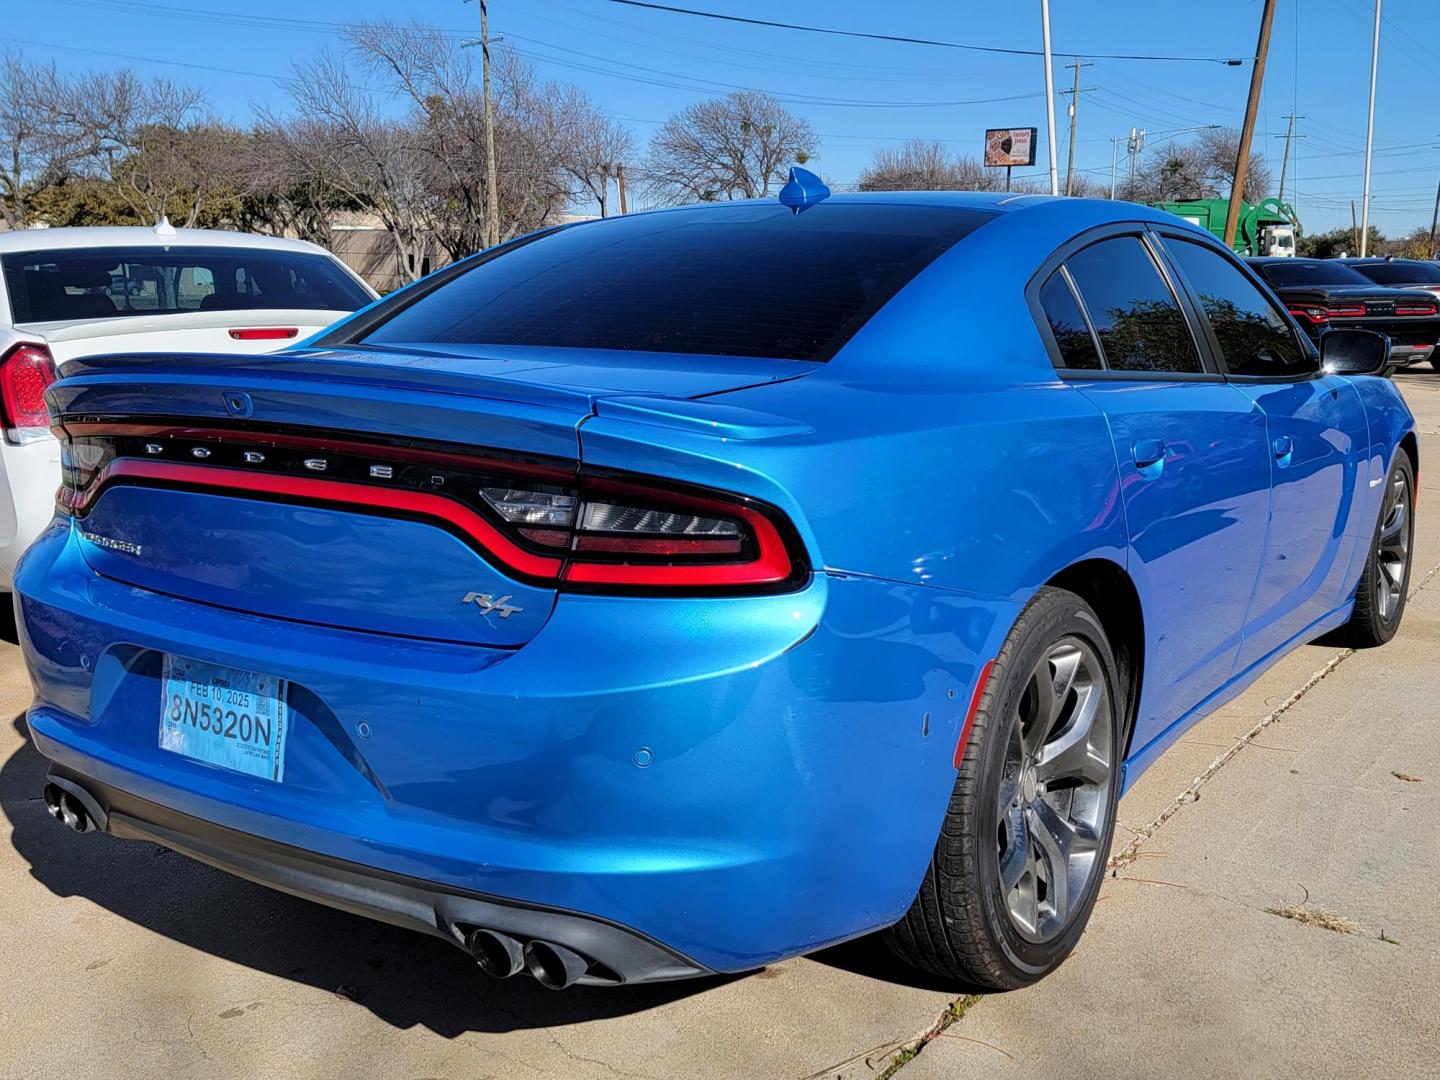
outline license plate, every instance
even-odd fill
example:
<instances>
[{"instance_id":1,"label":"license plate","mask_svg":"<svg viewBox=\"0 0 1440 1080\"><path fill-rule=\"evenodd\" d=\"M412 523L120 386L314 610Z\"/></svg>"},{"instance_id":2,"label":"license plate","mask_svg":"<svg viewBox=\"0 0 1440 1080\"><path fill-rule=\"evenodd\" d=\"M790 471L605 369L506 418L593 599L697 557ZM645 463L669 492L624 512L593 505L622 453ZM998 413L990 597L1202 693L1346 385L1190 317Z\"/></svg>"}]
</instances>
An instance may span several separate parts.
<instances>
[{"instance_id":1,"label":"license plate","mask_svg":"<svg viewBox=\"0 0 1440 1080\"><path fill-rule=\"evenodd\" d=\"M163 701L158 746L201 762L278 782L282 780L289 723L286 701L287 681L272 675L244 671L166 654L163 663Z\"/></svg>"}]
</instances>

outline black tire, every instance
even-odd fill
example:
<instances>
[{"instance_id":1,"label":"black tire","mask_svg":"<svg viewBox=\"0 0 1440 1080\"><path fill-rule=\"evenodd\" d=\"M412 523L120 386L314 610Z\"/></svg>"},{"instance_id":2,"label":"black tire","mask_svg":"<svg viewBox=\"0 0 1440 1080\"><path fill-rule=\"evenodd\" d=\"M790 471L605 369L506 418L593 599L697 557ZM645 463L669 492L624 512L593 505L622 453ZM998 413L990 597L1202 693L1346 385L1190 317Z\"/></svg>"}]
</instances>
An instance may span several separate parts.
<instances>
[{"instance_id":1,"label":"black tire","mask_svg":"<svg viewBox=\"0 0 1440 1080\"><path fill-rule=\"evenodd\" d=\"M1440 372L1440 347L1437 347L1432 353L1429 362L1433 371Z\"/></svg>"},{"instance_id":2,"label":"black tire","mask_svg":"<svg viewBox=\"0 0 1440 1080\"><path fill-rule=\"evenodd\" d=\"M1408 453L1397 449L1389 472L1369 552L1357 586L1352 616L1341 632L1340 639L1353 648L1376 647L1391 640L1399 628L1405 610L1413 553L1415 476Z\"/></svg>"},{"instance_id":3,"label":"black tire","mask_svg":"<svg viewBox=\"0 0 1440 1080\"><path fill-rule=\"evenodd\" d=\"M903 961L948 980L991 989L1012 989L1037 981L1058 966L1077 944L1091 913L1104 875L1114 829L1126 704L1114 656L1100 621L1082 598L1061 589L1043 588L1025 608L1003 644L975 716L939 839L917 896L906 916L884 933L888 945ZM1018 738L1023 743L1027 722L1021 719L1022 708L1032 709L1043 661L1055 687L1060 677L1050 663L1053 651L1069 648L1068 641L1088 648L1084 665L1098 668L1085 687L1101 687L1110 705L1103 723L1097 718L1085 752L1104 737L1109 757L1108 789L1087 795L1091 805L1104 816L1091 831L1096 851L1084 884L1067 904L1068 916L1048 940L1027 940L1011 908L1001 877L1001 861L1016 812L1027 815L1039 805L1028 803L1018 811L1022 799L1062 799L1059 780L1036 792L1034 767L1023 784L1012 764ZM1045 855L1046 849L1033 838L1021 844ZM1032 874L1031 889L1038 893L1045 884ZM1065 702L1080 701L1067 683ZM1070 797L1071 806L1079 806L1079 788ZM1070 730L1058 721L1051 732Z\"/></svg>"}]
</instances>

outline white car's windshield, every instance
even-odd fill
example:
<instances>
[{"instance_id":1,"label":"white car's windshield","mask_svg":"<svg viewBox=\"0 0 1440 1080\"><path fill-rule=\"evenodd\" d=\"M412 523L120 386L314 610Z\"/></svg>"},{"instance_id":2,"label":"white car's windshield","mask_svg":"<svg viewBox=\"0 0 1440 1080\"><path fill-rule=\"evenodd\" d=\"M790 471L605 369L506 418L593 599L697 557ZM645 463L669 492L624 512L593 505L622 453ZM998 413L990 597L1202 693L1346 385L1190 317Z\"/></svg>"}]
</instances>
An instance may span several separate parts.
<instances>
[{"instance_id":1,"label":"white car's windshield","mask_svg":"<svg viewBox=\"0 0 1440 1080\"><path fill-rule=\"evenodd\" d=\"M88 248L6 253L1 260L14 324L67 321L216 310L277 309L352 311L370 302L370 296L339 266L325 255L257 248L177 247Z\"/></svg>"}]
</instances>

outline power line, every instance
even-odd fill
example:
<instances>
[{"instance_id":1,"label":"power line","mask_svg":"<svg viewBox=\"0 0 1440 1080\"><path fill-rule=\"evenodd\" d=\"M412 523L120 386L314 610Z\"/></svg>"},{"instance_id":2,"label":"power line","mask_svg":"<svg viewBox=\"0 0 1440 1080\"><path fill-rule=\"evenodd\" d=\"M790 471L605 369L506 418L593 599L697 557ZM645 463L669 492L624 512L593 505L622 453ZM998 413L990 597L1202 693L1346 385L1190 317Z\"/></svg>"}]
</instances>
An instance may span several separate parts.
<instances>
[{"instance_id":1,"label":"power line","mask_svg":"<svg viewBox=\"0 0 1440 1080\"><path fill-rule=\"evenodd\" d=\"M906 36L857 31L767 20L655 3L644 0L603 0L607 2L632 7L705 18L721 21L789 30L895 43L928 46L1015 56L1040 57L1044 52L1036 50L980 45ZM1078 51L1078 55L1096 59L1176 62L1202 62L1241 67L1245 59L1213 57L1135 54L1109 54ZM1077 54L1077 50L1062 50L1073 55Z\"/></svg>"}]
</instances>

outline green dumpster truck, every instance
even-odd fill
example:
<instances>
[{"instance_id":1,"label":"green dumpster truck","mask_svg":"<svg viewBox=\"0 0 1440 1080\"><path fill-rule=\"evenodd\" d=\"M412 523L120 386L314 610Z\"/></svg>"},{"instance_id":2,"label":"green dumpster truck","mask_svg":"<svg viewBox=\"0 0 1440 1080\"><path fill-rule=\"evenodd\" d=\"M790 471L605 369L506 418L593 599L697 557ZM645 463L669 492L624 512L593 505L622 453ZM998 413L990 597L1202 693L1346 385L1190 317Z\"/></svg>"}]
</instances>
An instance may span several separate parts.
<instances>
[{"instance_id":1,"label":"green dumpster truck","mask_svg":"<svg viewBox=\"0 0 1440 1080\"><path fill-rule=\"evenodd\" d=\"M1267 198L1254 205L1241 201L1234 246L1237 253L1247 256L1294 256L1298 220L1291 205L1274 198ZM1156 203L1155 207L1186 219L1223 240L1228 204L1228 199L1213 198Z\"/></svg>"}]
</instances>

